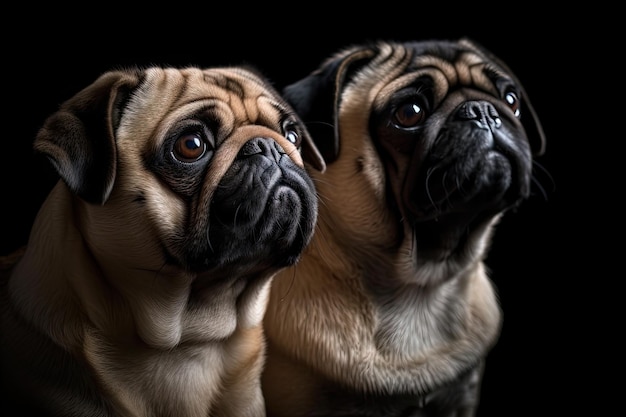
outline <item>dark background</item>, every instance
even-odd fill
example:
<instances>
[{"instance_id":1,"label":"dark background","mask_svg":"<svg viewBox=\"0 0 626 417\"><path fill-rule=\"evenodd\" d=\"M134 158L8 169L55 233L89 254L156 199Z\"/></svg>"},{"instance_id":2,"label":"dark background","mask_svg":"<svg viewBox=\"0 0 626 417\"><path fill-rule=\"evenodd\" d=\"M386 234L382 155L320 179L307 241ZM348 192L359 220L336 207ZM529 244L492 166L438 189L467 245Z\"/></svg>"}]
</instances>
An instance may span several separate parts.
<instances>
[{"instance_id":1,"label":"dark background","mask_svg":"<svg viewBox=\"0 0 626 417\"><path fill-rule=\"evenodd\" d=\"M583 97L590 84L589 60L584 54L592 44L583 28L589 24L589 17L574 21L532 10L505 13L500 7L476 4L476 9L461 10L451 4L433 12L418 5L380 5L368 11L348 9L339 14L331 6L289 5L277 10L248 10L243 4L229 11L213 7L195 8L181 5L179 10L156 19L147 10L132 14L127 9L82 11L34 10L6 17L3 33L4 74L2 144L0 248L3 254L25 243L33 217L56 178L49 167L33 157L31 146L36 133L46 118L63 102L106 70L127 66L153 64L214 66L236 64L254 64L279 87L303 77L338 48L375 39L406 40L468 36L478 41L508 63L522 82L543 123L547 139L546 153L537 159L540 169L535 193L517 212L507 215L497 229L487 262L498 290L505 318L501 338L489 356L479 417L509 415L564 415L564 407L582 408L588 397L589 387L598 383L581 377L590 365L582 352L580 339L589 339L590 326L585 300L571 290L583 286L578 277L592 269L590 249L583 236L596 226L587 221L589 201L578 197L579 189L591 186L583 174L594 169L588 165L594 149L582 132L583 120L590 118Z\"/></svg>"}]
</instances>

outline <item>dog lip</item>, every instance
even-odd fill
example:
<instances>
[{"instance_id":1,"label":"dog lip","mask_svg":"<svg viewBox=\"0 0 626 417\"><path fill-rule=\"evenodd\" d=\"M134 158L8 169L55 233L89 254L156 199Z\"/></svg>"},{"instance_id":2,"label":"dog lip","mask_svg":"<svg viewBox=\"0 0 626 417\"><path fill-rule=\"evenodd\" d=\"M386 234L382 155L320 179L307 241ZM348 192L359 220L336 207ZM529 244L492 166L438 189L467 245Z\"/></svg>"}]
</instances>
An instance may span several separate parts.
<instances>
[{"instance_id":1,"label":"dog lip","mask_svg":"<svg viewBox=\"0 0 626 417\"><path fill-rule=\"evenodd\" d=\"M222 178L212 197L206 227L200 227L188 236L186 264L196 271L236 271L237 275L247 274L267 268L292 265L299 257L301 252L312 237L317 213L317 198L313 183L306 170L295 163L283 152L270 157L260 152L236 159Z\"/></svg>"},{"instance_id":2,"label":"dog lip","mask_svg":"<svg viewBox=\"0 0 626 417\"><path fill-rule=\"evenodd\" d=\"M422 170L415 179L409 183L403 205L406 216L416 222L435 220L440 222L448 214L471 212L498 212L514 204L525 196L524 179L517 177L526 175L518 172L516 159L494 147L487 147L471 158L464 154L445 161L426 163L430 168Z\"/></svg>"}]
</instances>

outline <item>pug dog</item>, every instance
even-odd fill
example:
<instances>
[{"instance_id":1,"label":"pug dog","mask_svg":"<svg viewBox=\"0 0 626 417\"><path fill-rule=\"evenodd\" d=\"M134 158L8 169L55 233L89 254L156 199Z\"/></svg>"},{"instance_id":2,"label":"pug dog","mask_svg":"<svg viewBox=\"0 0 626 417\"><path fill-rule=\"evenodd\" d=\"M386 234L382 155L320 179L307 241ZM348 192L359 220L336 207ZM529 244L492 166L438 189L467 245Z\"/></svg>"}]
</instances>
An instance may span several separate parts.
<instances>
[{"instance_id":1,"label":"pug dog","mask_svg":"<svg viewBox=\"0 0 626 417\"><path fill-rule=\"evenodd\" d=\"M274 279L264 323L268 342L268 356L262 382L269 417L310 417L473 416L477 411L485 358L498 339L501 327L501 307L484 261L498 220L530 197L534 157L544 152L545 137L539 120L520 82L503 61L469 39L409 42L377 42L347 47L330 57L308 76L287 86L282 93L303 119L326 165L323 169L310 168L320 200L317 227L312 241L298 264L281 271Z\"/></svg>"},{"instance_id":2,"label":"pug dog","mask_svg":"<svg viewBox=\"0 0 626 417\"><path fill-rule=\"evenodd\" d=\"M262 323L272 279L276 271L295 264L312 236L317 214L317 198L313 182L307 173L300 152L311 140L299 118L260 71L249 67L181 68L155 66L108 71L63 104L47 120L35 138L34 149L49 159L60 177L38 213L27 246L17 262L5 261L2 302L2 415L168 417L257 417L266 415L259 379L266 354Z\"/></svg>"}]
</instances>

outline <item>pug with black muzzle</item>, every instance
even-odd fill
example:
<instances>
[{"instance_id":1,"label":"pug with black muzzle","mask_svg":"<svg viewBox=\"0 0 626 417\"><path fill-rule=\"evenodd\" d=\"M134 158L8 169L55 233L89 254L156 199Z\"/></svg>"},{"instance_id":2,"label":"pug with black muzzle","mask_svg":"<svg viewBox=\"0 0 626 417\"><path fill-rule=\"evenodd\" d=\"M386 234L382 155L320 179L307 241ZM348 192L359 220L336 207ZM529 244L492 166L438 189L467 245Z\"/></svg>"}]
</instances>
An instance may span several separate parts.
<instances>
[{"instance_id":1,"label":"pug with black muzzle","mask_svg":"<svg viewBox=\"0 0 626 417\"><path fill-rule=\"evenodd\" d=\"M69 100L45 122L34 143L35 150L48 157L61 178L38 212L27 247L2 288L2 414L47 416L200 417L257 417L266 415L259 381L265 350L262 322L274 273L295 263L312 236L317 214L317 198L313 183L305 170L299 149L311 140L302 122L269 82L251 68L175 68L149 67L107 72Z\"/></svg>"},{"instance_id":2,"label":"pug with black muzzle","mask_svg":"<svg viewBox=\"0 0 626 417\"><path fill-rule=\"evenodd\" d=\"M531 195L533 157L544 152L544 132L523 87L508 67L491 53L467 39L456 41L438 40L401 43L385 42L349 47L328 59L308 76L284 88L283 95L302 116L327 166L310 167L321 202L315 236L298 265L282 271L274 280L265 321L269 356L262 379L269 417L352 416L473 416L477 412L484 361L498 338L501 326L501 308L484 262L497 221Z\"/></svg>"}]
</instances>

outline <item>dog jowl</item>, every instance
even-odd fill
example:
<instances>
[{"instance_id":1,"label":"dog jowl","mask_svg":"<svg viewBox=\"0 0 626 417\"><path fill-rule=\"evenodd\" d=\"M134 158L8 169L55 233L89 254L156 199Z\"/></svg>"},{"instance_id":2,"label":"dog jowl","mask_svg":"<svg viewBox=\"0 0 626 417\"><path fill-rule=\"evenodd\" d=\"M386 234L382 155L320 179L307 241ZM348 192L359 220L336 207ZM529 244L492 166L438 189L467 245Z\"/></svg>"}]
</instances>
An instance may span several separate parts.
<instances>
[{"instance_id":1,"label":"dog jowl","mask_svg":"<svg viewBox=\"0 0 626 417\"><path fill-rule=\"evenodd\" d=\"M426 416L475 415L484 360L500 334L501 312L493 284L487 274L484 260L498 219L531 196L534 157L544 152L545 140L541 124L520 81L500 59L468 39L456 41L383 42L349 47L328 58L311 74L283 89L284 96L303 118L326 165L321 169L310 168L321 201L315 236L297 266L281 272L274 280L265 323L268 338L268 360L262 381L270 416L375 416L406 415Z\"/></svg>"},{"instance_id":2,"label":"dog jowl","mask_svg":"<svg viewBox=\"0 0 626 417\"><path fill-rule=\"evenodd\" d=\"M316 154L308 133L292 109L259 73L250 68L150 68L107 72L62 105L45 123L35 139L35 149L50 160L61 178L38 212L26 250L3 289L2 356L3 404L11 404L24 415L36 409L37 415L160 416L264 416L265 408L259 384L265 349L262 322L272 277L280 269L295 264L312 236L317 214L317 198L313 183L305 169L301 151L313 158Z\"/></svg>"}]
</instances>

